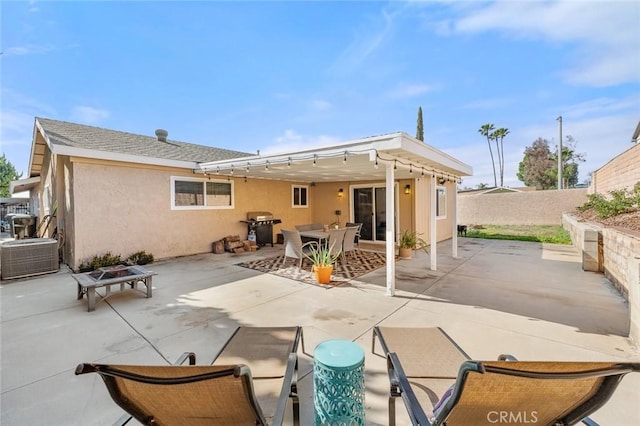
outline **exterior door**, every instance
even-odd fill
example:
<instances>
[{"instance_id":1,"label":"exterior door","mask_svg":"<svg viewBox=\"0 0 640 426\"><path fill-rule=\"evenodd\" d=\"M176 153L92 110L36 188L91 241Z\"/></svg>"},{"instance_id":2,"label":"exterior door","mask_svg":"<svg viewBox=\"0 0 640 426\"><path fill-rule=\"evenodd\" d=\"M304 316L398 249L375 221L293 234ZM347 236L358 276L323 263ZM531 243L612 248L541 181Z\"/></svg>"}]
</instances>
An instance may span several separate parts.
<instances>
[{"instance_id":1,"label":"exterior door","mask_svg":"<svg viewBox=\"0 0 640 426\"><path fill-rule=\"evenodd\" d=\"M361 239L371 241L386 241L386 225L387 221L386 212L386 186L373 186L371 187L354 187L351 199L353 200L354 222L363 224L361 231Z\"/></svg>"}]
</instances>

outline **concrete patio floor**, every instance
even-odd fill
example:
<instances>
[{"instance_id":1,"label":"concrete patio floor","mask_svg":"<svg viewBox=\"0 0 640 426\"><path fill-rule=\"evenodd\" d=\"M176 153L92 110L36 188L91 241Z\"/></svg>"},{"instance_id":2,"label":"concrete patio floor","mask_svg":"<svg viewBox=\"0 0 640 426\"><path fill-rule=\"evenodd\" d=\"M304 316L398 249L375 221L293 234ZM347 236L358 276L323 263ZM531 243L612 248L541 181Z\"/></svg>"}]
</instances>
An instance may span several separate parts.
<instances>
[{"instance_id":1,"label":"concrete patio floor","mask_svg":"<svg viewBox=\"0 0 640 426\"><path fill-rule=\"evenodd\" d=\"M1 283L1 424L5 426L38 424L67 425L112 424L123 412L113 403L98 375L74 376L74 369L79 362L158 364L170 363L186 350L196 352L198 363L207 364L237 326L302 325L307 355L300 352L300 388L302 425L313 424L312 349L323 340L337 338L352 340L362 346L366 354L366 424L388 425L387 410L388 379L385 358L370 352L373 325L441 327L473 358L494 360L499 354L510 353L522 360L640 360L640 355L628 338L628 305L603 275L582 271L578 253L570 246L460 238L457 259L451 257L451 241L438 244L438 271L429 271L427 255L418 251L412 260L397 261L396 297L385 297L385 272L384 267L339 287L326 289L239 267L233 264L281 253L282 245L241 255L204 254L156 262L148 268L157 271L151 300L135 292L120 292L97 304L95 312L87 312L86 300L76 300L76 285L65 266L59 273ZM627 375L610 401L592 416L595 421L610 425L640 425L640 373ZM401 399L397 402L398 424L409 424Z\"/></svg>"}]
</instances>

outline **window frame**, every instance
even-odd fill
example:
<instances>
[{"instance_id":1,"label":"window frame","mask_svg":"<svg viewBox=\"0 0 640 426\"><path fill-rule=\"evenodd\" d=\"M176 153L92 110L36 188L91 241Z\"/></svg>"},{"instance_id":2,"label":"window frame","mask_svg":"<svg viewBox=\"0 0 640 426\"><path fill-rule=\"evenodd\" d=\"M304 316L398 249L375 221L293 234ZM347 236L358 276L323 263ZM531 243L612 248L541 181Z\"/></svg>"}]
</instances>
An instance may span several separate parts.
<instances>
[{"instance_id":1,"label":"window frame","mask_svg":"<svg viewBox=\"0 0 640 426\"><path fill-rule=\"evenodd\" d=\"M197 178L178 176L171 176L170 183L170 202L171 210L220 210L235 209L235 197L234 192L235 188L233 180ZM202 185L202 190L203 202L206 203L207 197L207 189L206 184L209 182L227 184L230 186L230 204L222 206L198 205L187 205L189 206L176 205L176 181L187 182L200 182Z\"/></svg>"},{"instance_id":2,"label":"window frame","mask_svg":"<svg viewBox=\"0 0 640 426\"><path fill-rule=\"evenodd\" d=\"M435 198L436 204L436 218L437 220L442 219L446 219L447 217L447 188L444 186L436 186L435 191L436 189L436 194ZM440 201L439 200L439 192L442 191L443 195L443 200L442 207L444 211L442 215L439 214Z\"/></svg>"},{"instance_id":3,"label":"window frame","mask_svg":"<svg viewBox=\"0 0 640 426\"><path fill-rule=\"evenodd\" d=\"M309 185L291 184L291 204L292 208L309 208ZM300 199L296 200L295 191L297 189L305 191L306 195L305 199L306 203L302 205ZM298 204L295 202L298 201Z\"/></svg>"}]
</instances>

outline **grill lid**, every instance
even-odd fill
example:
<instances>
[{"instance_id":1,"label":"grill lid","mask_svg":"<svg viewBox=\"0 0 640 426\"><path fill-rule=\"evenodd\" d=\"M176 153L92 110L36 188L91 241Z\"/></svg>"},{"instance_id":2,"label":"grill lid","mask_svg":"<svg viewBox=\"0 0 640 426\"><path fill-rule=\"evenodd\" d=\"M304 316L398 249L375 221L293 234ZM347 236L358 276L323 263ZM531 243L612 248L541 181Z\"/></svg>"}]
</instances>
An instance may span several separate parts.
<instances>
[{"instance_id":1,"label":"grill lid","mask_svg":"<svg viewBox=\"0 0 640 426\"><path fill-rule=\"evenodd\" d=\"M271 212L263 211L253 211L247 213L247 220L252 221L262 221L273 220L273 215Z\"/></svg>"}]
</instances>

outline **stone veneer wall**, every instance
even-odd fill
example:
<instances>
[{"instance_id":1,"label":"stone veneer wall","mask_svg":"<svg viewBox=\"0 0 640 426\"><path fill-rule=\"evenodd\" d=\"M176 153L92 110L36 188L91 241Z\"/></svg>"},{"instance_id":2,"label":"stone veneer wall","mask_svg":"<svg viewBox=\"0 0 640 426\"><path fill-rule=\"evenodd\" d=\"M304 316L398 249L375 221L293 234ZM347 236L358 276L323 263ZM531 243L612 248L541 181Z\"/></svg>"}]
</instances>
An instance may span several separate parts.
<instances>
[{"instance_id":1,"label":"stone veneer wall","mask_svg":"<svg viewBox=\"0 0 640 426\"><path fill-rule=\"evenodd\" d=\"M624 189L629 190L640 180L640 142L612 159L602 167L593 173L591 184L589 188L589 193L600 193L605 194L612 190Z\"/></svg>"},{"instance_id":2,"label":"stone veneer wall","mask_svg":"<svg viewBox=\"0 0 640 426\"><path fill-rule=\"evenodd\" d=\"M636 344L640 344L640 233L615 228L603 227L598 224L579 222L573 215L563 214L563 226L570 233L573 243L583 253L583 269L587 271L602 271L629 302L630 322L630 331L629 335Z\"/></svg>"},{"instance_id":3,"label":"stone veneer wall","mask_svg":"<svg viewBox=\"0 0 640 426\"><path fill-rule=\"evenodd\" d=\"M577 207L583 205L587 200L587 189L583 188L576 189L533 191L490 194L457 195L457 223L469 225L479 224L506 225L562 225L562 213L572 211Z\"/></svg>"}]
</instances>

